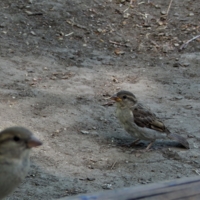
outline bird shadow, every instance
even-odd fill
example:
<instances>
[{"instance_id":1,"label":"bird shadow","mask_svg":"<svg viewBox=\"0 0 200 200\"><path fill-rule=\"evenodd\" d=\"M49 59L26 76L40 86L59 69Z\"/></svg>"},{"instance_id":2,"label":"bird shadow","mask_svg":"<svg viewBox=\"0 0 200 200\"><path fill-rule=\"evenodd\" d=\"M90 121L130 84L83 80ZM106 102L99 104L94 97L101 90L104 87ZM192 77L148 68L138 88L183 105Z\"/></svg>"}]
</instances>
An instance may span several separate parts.
<instances>
[{"instance_id":1,"label":"bird shadow","mask_svg":"<svg viewBox=\"0 0 200 200\"><path fill-rule=\"evenodd\" d=\"M133 142L136 140L126 139L118 138L114 138L112 141L113 144L118 147L130 149L140 150L146 148L148 146L149 142L142 140L137 143L133 144ZM155 141L152 146L151 149L152 150L164 149L169 148L173 148L186 149L181 144L175 141Z\"/></svg>"}]
</instances>

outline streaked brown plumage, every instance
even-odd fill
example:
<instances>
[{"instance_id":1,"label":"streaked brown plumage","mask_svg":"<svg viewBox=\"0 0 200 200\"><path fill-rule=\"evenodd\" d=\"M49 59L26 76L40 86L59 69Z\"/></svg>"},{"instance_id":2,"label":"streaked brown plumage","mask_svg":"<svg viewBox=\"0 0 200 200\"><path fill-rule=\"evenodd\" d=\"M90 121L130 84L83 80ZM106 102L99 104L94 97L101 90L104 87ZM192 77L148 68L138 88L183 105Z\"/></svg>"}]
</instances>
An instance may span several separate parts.
<instances>
[{"instance_id":1,"label":"streaked brown plumage","mask_svg":"<svg viewBox=\"0 0 200 200\"><path fill-rule=\"evenodd\" d=\"M150 143L147 148L148 149L150 148L153 143L156 139L167 139L175 140L180 143L186 148L189 148L189 144L185 138L177 134L173 133L170 132L159 118L147 108L140 103L138 101L136 97L131 92L125 91L122 90L116 94L111 97L111 99L115 100L117 105L116 111L116 115L119 120L124 127L125 130L131 135L138 139L137 141L142 140L146 140L150 141Z\"/></svg>"}]
</instances>

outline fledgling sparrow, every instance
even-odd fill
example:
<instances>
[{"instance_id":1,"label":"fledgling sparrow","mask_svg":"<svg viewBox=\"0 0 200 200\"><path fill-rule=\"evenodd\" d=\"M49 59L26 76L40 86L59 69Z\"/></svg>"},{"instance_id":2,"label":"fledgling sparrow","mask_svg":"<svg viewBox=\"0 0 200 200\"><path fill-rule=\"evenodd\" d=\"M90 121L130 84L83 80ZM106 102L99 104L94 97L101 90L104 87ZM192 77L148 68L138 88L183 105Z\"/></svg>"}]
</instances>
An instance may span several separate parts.
<instances>
[{"instance_id":1,"label":"fledgling sparrow","mask_svg":"<svg viewBox=\"0 0 200 200\"><path fill-rule=\"evenodd\" d=\"M30 148L38 146L42 144L43 143L33 136L33 135L28 129L21 127L10 127L0 132L0 199L2 199L12 192L13 192L16 187L24 180L28 172L29 168L29 158Z\"/></svg>"},{"instance_id":2,"label":"fledgling sparrow","mask_svg":"<svg viewBox=\"0 0 200 200\"><path fill-rule=\"evenodd\" d=\"M148 108L144 107L131 92L122 90L111 97L111 99L116 101L116 116L123 126L126 131L137 139L134 143L138 142L140 140L145 140L150 141L150 143L147 147L146 150L150 149L153 143L156 139L169 139L174 140L178 142L184 146L185 148L189 149L189 144L185 138L177 134L173 133L169 131L161 120L157 118L155 114L151 112Z\"/></svg>"}]
</instances>

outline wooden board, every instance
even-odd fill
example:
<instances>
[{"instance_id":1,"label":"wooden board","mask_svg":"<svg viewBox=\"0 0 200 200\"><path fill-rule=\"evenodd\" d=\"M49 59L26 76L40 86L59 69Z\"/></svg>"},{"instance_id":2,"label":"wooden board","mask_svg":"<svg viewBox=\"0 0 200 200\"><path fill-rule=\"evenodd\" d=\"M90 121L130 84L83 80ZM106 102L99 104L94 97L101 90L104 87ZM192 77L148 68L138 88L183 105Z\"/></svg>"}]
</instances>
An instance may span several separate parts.
<instances>
[{"instance_id":1,"label":"wooden board","mask_svg":"<svg viewBox=\"0 0 200 200\"><path fill-rule=\"evenodd\" d=\"M118 189L107 191L103 191L98 193L90 194L84 194L76 196L62 198L62 199L59 200L147 200L200 200L200 177L193 177L191 178L185 178L169 181L158 183L150 184L142 186L138 186L127 188Z\"/></svg>"}]
</instances>

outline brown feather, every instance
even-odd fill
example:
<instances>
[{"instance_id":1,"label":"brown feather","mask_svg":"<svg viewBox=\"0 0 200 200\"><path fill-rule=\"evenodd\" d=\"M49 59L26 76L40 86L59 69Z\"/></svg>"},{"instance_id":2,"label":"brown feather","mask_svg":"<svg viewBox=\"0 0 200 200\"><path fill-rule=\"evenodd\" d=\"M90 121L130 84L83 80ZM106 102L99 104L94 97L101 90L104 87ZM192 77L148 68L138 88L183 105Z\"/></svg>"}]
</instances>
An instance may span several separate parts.
<instances>
[{"instance_id":1,"label":"brown feather","mask_svg":"<svg viewBox=\"0 0 200 200\"><path fill-rule=\"evenodd\" d=\"M156 130L156 131L169 133L169 130L167 129L162 121L156 117L156 115L150 111L150 110L146 108L141 104L138 103L136 107L132 108L133 115L134 117L134 121L138 126Z\"/></svg>"}]
</instances>

